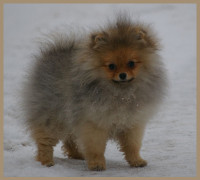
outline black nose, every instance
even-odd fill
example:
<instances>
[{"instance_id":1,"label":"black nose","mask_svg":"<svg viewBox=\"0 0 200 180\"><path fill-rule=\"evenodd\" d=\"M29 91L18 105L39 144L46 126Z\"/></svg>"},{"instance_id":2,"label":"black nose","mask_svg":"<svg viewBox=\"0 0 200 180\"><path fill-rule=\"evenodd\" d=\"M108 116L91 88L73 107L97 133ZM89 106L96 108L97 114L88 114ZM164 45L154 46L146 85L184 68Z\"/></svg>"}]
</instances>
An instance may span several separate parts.
<instances>
[{"instance_id":1,"label":"black nose","mask_svg":"<svg viewBox=\"0 0 200 180\"><path fill-rule=\"evenodd\" d=\"M121 80L125 80L127 75L126 73L121 73L120 72L119 77Z\"/></svg>"}]
</instances>

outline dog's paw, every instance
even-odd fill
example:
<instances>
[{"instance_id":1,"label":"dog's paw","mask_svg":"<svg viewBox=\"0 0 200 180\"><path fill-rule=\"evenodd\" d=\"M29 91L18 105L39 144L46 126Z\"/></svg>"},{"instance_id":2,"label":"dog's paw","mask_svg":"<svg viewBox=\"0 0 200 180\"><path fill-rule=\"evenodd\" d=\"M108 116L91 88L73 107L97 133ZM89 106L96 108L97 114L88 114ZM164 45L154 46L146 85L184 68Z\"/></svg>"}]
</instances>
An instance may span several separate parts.
<instances>
[{"instance_id":1,"label":"dog's paw","mask_svg":"<svg viewBox=\"0 0 200 180\"><path fill-rule=\"evenodd\" d=\"M96 171L102 171L106 169L105 162L106 161L90 161L89 160L88 165L89 170Z\"/></svg>"},{"instance_id":2,"label":"dog's paw","mask_svg":"<svg viewBox=\"0 0 200 180\"><path fill-rule=\"evenodd\" d=\"M42 165L49 167L54 166L54 162L52 161L40 161Z\"/></svg>"},{"instance_id":3,"label":"dog's paw","mask_svg":"<svg viewBox=\"0 0 200 180\"><path fill-rule=\"evenodd\" d=\"M38 161L43 165L49 167L54 166L54 164L53 160L41 159L43 158L36 157L37 162Z\"/></svg>"},{"instance_id":4,"label":"dog's paw","mask_svg":"<svg viewBox=\"0 0 200 180\"><path fill-rule=\"evenodd\" d=\"M141 158L133 161L129 161L129 163L131 167L143 167L147 165L147 161L146 161Z\"/></svg>"},{"instance_id":5,"label":"dog's paw","mask_svg":"<svg viewBox=\"0 0 200 180\"><path fill-rule=\"evenodd\" d=\"M101 171L105 170L105 166L101 165L95 165L97 166L93 166L89 167L90 170L95 171Z\"/></svg>"},{"instance_id":6,"label":"dog's paw","mask_svg":"<svg viewBox=\"0 0 200 180\"><path fill-rule=\"evenodd\" d=\"M45 162L44 164L42 163L44 165L48 167L54 166L54 162L52 161L50 162Z\"/></svg>"}]
</instances>

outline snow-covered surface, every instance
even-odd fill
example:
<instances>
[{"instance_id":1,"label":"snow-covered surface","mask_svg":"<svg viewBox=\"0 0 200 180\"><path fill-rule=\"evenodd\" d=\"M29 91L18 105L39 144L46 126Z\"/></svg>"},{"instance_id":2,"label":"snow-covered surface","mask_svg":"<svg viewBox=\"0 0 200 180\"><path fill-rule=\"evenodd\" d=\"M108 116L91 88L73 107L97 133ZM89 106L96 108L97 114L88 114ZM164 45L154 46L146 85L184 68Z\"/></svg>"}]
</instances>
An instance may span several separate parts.
<instances>
[{"instance_id":1,"label":"snow-covered surface","mask_svg":"<svg viewBox=\"0 0 200 180\"><path fill-rule=\"evenodd\" d=\"M181 177L188 176L196 176L196 6L193 4L100 4L38 4L33 5L17 4L6 4L4 7L4 176L15 177L29 177L34 176L41 177L45 176L49 177L90 176L122 176L129 177L133 176L137 177L144 176L152 177L159 176ZM85 27L94 27L105 22L107 18L112 16L118 10L129 11L133 18L141 20L145 22L152 23L162 41L163 47L162 56L168 72L170 83L169 94L160 111L149 124L145 133L141 154L148 162L148 166L141 168L130 168L117 148L115 142L108 142L105 155L107 164L107 170L102 172L94 172L88 171L85 161L68 159L64 157L60 148L61 144L56 145L54 154L55 166L48 168L41 165L34 160L36 148L34 144L30 139L22 124L23 118L19 105L20 97L20 92L24 76L28 66L31 61L31 55L36 49L35 39L44 33L57 29L65 30L65 25Z\"/></svg>"}]
</instances>

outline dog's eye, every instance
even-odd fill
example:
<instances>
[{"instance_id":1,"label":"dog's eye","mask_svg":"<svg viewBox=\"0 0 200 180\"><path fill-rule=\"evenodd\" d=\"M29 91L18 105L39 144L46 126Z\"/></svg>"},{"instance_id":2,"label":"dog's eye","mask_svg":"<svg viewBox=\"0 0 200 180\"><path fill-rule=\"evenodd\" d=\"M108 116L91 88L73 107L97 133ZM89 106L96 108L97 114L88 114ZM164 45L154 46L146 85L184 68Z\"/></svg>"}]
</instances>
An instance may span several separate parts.
<instances>
[{"instance_id":1,"label":"dog's eye","mask_svg":"<svg viewBox=\"0 0 200 180\"><path fill-rule=\"evenodd\" d=\"M135 62L133 61L129 61L128 63L128 67L133 68L135 66Z\"/></svg>"},{"instance_id":2,"label":"dog's eye","mask_svg":"<svg viewBox=\"0 0 200 180\"><path fill-rule=\"evenodd\" d=\"M110 70L112 70L116 69L116 65L114 64L109 64L108 66Z\"/></svg>"}]
</instances>

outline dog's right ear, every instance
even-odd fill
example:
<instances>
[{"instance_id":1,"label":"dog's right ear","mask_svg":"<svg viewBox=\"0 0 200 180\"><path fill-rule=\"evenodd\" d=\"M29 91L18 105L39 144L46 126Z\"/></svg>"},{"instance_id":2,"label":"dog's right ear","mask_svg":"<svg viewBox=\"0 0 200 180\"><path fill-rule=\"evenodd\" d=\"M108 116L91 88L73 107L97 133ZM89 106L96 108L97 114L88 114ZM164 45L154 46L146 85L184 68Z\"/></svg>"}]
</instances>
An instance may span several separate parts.
<instances>
[{"instance_id":1,"label":"dog's right ear","mask_svg":"<svg viewBox=\"0 0 200 180\"><path fill-rule=\"evenodd\" d=\"M91 41L92 41L91 45L93 49L97 49L101 47L107 43L108 39L108 34L104 32L103 33L99 33L93 34L91 36Z\"/></svg>"}]
</instances>

